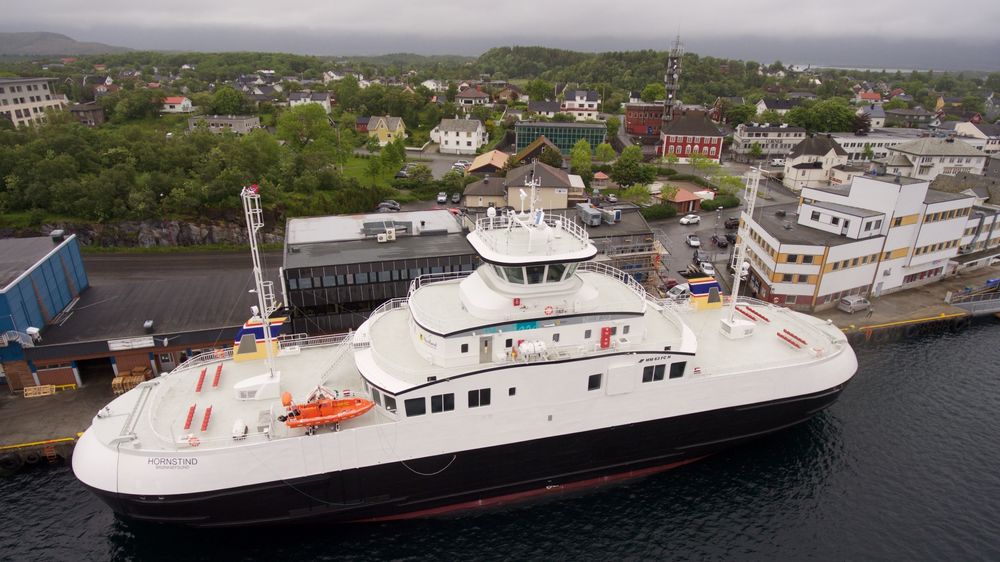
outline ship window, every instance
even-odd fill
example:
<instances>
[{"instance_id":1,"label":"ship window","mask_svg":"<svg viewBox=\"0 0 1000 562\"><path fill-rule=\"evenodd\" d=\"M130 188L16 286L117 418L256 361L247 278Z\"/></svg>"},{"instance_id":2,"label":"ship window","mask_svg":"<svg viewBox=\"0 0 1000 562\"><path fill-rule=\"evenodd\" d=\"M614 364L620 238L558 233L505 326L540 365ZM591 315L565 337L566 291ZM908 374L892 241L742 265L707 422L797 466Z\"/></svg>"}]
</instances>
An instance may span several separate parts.
<instances>
[{"instance_id":1,"label":"ship window","mask_svg":"<svg viewBox=\"0 0 1000 562\"><path fill-rule=\"evenodd\" d=\"M665 371L665 364L655 365L653 379L655 381L661 381L664 379Z\"/></svg>"},{"instance_id":2,"label":"ship window","mask_svg":"<svg viewBox=\"0 0 1000 562\"><path fill-rule=\"evenodd\" d=\"M559 342L560 336L560 334L558 333L554 333L552 336L552 341L555 342Z\"/></svg>"},{"instance_id":3,"label":"ship window","mask_svg":"<svg viewBox=\"0 0 1000 562\"><path fill-rule=\"evenodd\" d=\"M323 276L323 287L332 287L336 286L335 276L331 275L326 275L328 276Z\"/></svg>"},{"instance_id":4,"label":"ship window","mask_svg":"<svg viewBox=\"0 0 1000 562\"><path fill-rule=\"evenodd\" d=\"M557 282L561 280L566 268L565 264L550 264L548 268L546 275L546 282Z\"/></svg>"},{"instance_id":5,"label":"ship window","mask_svg":"<svg viewBox=\"0 0 1000 562\"><path fill-rule=\"evenodd\" d=\"M592 330L588 329L584 331L584 338L586 339L590 339L592 335Z\"/></svg>"},{"instance_id":6,"label":"ship window","mask_svg":"<svg viewBox=\"0 0 1000 562\"><path fill-rule=\"evenodd\" d=\"M510 387L508 390L508 395L511 396L515 396L516 392L516 387Z\"/></svg>"},{"instance_id":7,"label":"ship window","mask_svg":"<svg viewBox=\"0 0 1000 562\"><path fill-rule=\"evenodd\" d=\"M372 390L372 394L373 400L376 405L380 406L382 405L381 400L381 396L378 390L373 388Z\"/></svg>"},{"instance_id":8,"label":"ship window","mask_svg":"<svg viewBox=\"0 0 1000 562\"><path fill-rule=\"evenodd\" d=\"M538 284L542 282L544 277L545 266L526 266L528 284Z\"/></svg>"},{"instance_id":9,"label":"ship window","mask_svg":"<svg viewBox=\"0 0 1000 562\"><path fill-rule=\"evenodd\" d=\"M471 408L490 405L490 388L485 389L471 390L468 393L468 406Z\"/></svg>"},{"instance_id":10,"label":"ship window","mask_svg":"<svg viewBox=\"0 0 1000 562\"><path fill-rule=\"evenodd\" d=\"M360 272L355 274L355 282L358 284L365 284L369 282L369 274L366 272Z\"/></svg>"},{"instance_id":11,"label":"ship window","mask_svg":"<svg viewBox=\"0 0 1000 562\"><path fill-rule=\"evenodd\" d=\"M672 379L682 377L684 373L686 365L686 362L679 362L671 365L670 373L669 377Z\"/></svg>"},{"instance_id":12,"label":"ship window","mask_svg":"<svg viewBox=\"0 0 1000 562\"><path fill-rule=\"evenodd\" d=\"M409 271L409 275L411 279L414 279L420 276L421 272L420 268L411 268Z\"/></svg>"},{"instance_id":13,"label":"ship window","mask_svg":"<svg viewBox=\"0 0 1000 562\"><path fill-rule=\"evenodd\" d=\"M578 264L573 263L569 265L566 273L564 277L566 279L572 277L577 269Z\"/></svg>"},{"instance_id":14,"label":"ship window","mask_svg":"<svg viewBox=\"0 0 1000 562\"><path fill-rule=\"evenodd\" d=\"M425 398L414 398L405 400L404 404L407 417L419 416L426 414L426 403Z\"/></svg>"},{"instance_id":15,"label":"ship window","mask_svg":"<svg viewBox=\"0 0 1000 562\"><path fill-rule=\"evenodd\" d=\"M464 343L462 344L461 345L461 353L467 353L469 349L469 345L468 343Z\"/></svg>"},{"instance_id":16,"label":"ship window","mask_svg":"<svg viewBox=\"0 0 1000 562\"><path fill-rule=\"evenodd\" d=\"M433 274L439 274L444 272L442 266L432 266L430 272Z\"/></svg>"},{"instance_id":17,"label":"ship window","mask_svg":"<svg viewBox=\"0 0 1000 562\"><path fill-rule=\"evenodd\" d=\"M622 333L624 334L628 334L630 330L630 325L624 325L623 328Z\"/></svg>"},{"instance_id":18,"label":"ship window","mask_svg":"<svg viewBox=\"0 0 1000 562\"><path fill-rule=\"evenodd\" d=\"M502 280L506 280L506 278L503 272L503 268L500 267L496 265L491 266L493 267L494 271L498 277Z\"/></svg>"},{"instance_id":19,"label":"ship window","mask_svg":"<svg viewBox=\"0 0 1000 562\"><path fill-rule=\"evenodd\" d=\"M396 412L396 403L395 398L387 394L384 397L385 407L387 411L392 412Z\"/></svg>"},{"instance_id":20,"label":"ship window","mask_svg":"<svg viewBox=\"0 0 1000 562\"><path fill-rule=\"evenodd\" d=\"M518 284L524 284L524 276L522 268L518 267L506 267L504 269L506 276L507 280L511 283Z\"/></svg>"},{"instance_id":21,"label":"ship window","mask_svg":"<svg viewBox=\"0 0 1000 562\"><path fill-rule=\"evenodd\" d=\"M312 277L304 277L299 279L299 289L312 289Z\"/></svg>"},{"instance_id":22,"label":"ship window","mask_svg":"<svg viewBox=\"0 0 1000 562\"><path fill-rule=\"evenodd\" d=\"M511 338L507 338L505 341L505 347L509 349L510 348L512 347L512 343L513 343Z\"/></svg>"},{"instance_id":23,"label":"ship window","mask_svg":"<svg viewBox=\"0 0 1000 562\"><path fill-rule=\"evenodd\" d=\"M377 273L378 277L378 281L381 282L386 282L390 280L390 272L388 271L381 271Z\"/></svg>"},{"instance_id":24,"label":"ship window","mask_svg":"<svg viewBox=\"0 0 1000 562\"><path fill-rule=\"evenodd\" d=\"M642 380L643 383L652 382L653 378L654 367L651 365L644 367L643 371Z\"/></svg>"},{"instance_id":25,"label":"ship window","mask_svg":"<svg viewBox=\"0 0 1000 562\"><path fill-rule=\"evenodd\" d=\"M601 388L602 374L595 374L589 376L588 381L588 391L597 390Z\"/></svg>"},{"instance_id":26,"label":"ship window","mask_svg":"<svg viewBox=\"0 0 1000 562\"><path fill-rule=\"evenodd\" d=\"M449 393L447 394L431 396L431 413L437 413L445 411L450 411L454 410L454 393Z\"/></svg>"},{"instance_id":27,"label":"ship window","mask_svg":"<svg viewBox=\"0 0 1000 562\"><path fill-rule=\"evenodd\" d=\"M288 287L290 290L294 290L298 289L298 282L297 278L289 278L288 281Z\"/></svg>"}]
</instances>

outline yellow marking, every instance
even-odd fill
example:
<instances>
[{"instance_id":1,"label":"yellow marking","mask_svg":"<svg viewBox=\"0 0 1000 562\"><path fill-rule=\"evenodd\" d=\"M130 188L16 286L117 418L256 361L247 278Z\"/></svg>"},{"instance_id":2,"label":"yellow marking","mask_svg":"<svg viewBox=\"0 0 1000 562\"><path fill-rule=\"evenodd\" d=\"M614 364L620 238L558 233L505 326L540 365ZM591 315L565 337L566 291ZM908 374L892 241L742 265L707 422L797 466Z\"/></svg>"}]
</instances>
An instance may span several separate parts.
<instances>
[{"instance_id":1,"label":"yellow marking","mask_svg":"<svg viewBox=\"0 0 1000 562\"><path fill-rule=\"evenodd\" d=\"M908 325L943 320L951 319L970 316L969 313L956 313L948 314L942 313L938 316L907 320L903 320L879 324L856 327L852 326L847 328L841 328L842 331L847 331L853 329L856 331L866 331L896 326Z\"/></svg>"},{"instance_id":2,"label":"yellow marking","mask_svg":"<svg viewBox=\"0 0 1000 562\"><path fill-rule=\"evenodd\" d=\"M0 446L0 450L8 450L40 446L44 445L61 443L74 442L77 438L68 437L62 438L17 444ZM81 433L77 435L83 435Z\"/></svg>"}]
</instances>

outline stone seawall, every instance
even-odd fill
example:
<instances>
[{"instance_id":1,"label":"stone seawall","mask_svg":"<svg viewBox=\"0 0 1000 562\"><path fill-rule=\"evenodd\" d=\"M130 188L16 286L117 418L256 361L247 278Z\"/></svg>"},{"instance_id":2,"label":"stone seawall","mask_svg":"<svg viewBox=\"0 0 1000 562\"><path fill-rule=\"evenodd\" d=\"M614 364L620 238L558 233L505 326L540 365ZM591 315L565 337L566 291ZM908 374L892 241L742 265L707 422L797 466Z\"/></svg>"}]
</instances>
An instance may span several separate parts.
<instances>
[{"instance_id":1,"label":"stone seawall","mask_svg":"<svg viewBox=\"0 0 1000 562\"><path fill-rule=\"evenodd\" d=\"M75 234L84 246L119 247L194 246L209 244L228 244L239 245L248 243L245 223L239 220L190 222L171 220L147 220L143 221L127 221L109 224L91 223L47 223L37 228L25 229L0 229L0 237L47 236L52 230L62 229L68 234ZM260 235L261 243L282 243L284 234L283 225L279 228L266 224Z\"/></svg>"}]
</instances>

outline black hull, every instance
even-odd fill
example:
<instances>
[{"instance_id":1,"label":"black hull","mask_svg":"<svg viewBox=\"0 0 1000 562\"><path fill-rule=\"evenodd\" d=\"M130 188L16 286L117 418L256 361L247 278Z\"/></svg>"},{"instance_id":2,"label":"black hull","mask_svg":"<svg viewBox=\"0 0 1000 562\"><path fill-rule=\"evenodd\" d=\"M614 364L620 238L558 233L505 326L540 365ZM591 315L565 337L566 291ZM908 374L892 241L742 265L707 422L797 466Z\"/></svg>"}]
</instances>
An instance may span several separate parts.
<instances>
[{"instance_id":1,"label":"black hull","mask_svg":"<svg viewBox=\"0 0 1000 562\"><path fill-rule=\"evenodd\" d=\"M685 464L740 443L801 423L835 402L845 385L840 385L825 391L793 398L505 445L296 479L203 493L163 497L143 497L92 490L118 513L134 519L194 526L236 526L310 520L342 522L426 516L453 510L508 502L552 491L598 484L624 477L636 477Z\"/></svg>"}]
</instances>

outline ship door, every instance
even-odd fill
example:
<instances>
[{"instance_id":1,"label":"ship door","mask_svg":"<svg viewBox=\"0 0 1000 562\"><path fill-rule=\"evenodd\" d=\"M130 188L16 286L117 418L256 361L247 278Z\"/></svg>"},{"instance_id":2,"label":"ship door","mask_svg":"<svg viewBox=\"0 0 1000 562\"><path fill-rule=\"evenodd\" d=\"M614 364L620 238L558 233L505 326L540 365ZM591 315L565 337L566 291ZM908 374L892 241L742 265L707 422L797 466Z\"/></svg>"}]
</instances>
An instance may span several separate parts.
<instances>
[{"instance_id":1,"label":"ship door","mask_svg":"<svg viewBox=\"0 0 1000 562\"><path fill-rule=\"evenodd\" d=\"M480 352L480 363L492 363L492 336L488 336L486 337L481 337L479 346Z\"/></svg>"}]
</instances>

